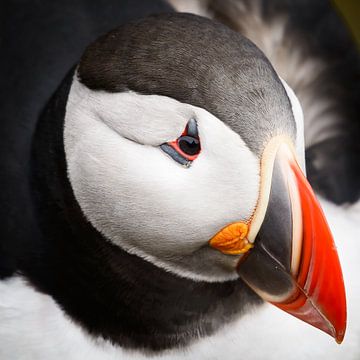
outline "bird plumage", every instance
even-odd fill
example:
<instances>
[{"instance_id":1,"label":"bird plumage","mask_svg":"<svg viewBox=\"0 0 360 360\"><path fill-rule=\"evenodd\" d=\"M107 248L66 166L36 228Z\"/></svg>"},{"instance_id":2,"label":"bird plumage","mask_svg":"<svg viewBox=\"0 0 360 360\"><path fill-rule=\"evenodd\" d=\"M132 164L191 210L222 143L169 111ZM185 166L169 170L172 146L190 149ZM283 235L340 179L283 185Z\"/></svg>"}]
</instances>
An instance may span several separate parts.
<instances>
[{"instance_id":1,"label":"bird plumage","mask_svg":"<svg viewBox=\"0 0 360 360\"><path fill-rule=\"evenodd\" d=\"M356 272L356 251L349 252L349 248L355 249L356 230L348 234L350 245L340 249L340 255L351 270L345 270L345 281L352 284L350 307L350 336L342 348L337 348L322 334L316 334L301 323L288 321L295 329L283 332L283 318L280 313L265 306L258 313L252 312L250 304L258 304L260 299L240 283L210 284L196 283L171 275L109 243L102 243L98 233L87 223L74 199L66 172L62 133L65 105L73 74L72 70L42 115L45 125L35 143L36 162L31 164L36 186L35 198L40 203L43 231L41 236L33 216L36 209L30 197L27 185L22 184L18 194L6 195L4 242L0 254L2 276L5 280L1 282L0 315L1 355L11 359L46 358L117 358L141 359L146 356L133 349L145 347L147 352L182 345L190 345L183 350L169 350L155 356L161 358L225 358L215 350L226 346L228 359L240 357L239 344L247 358L257 358L261 350L254 343L263 344L262 350L269 359L269 352L274 355L297 359L304 353L295 353L295 336L304 331L310 335L305 341L308 350L314 340L323 344L317 348L317 358L339 359L348 351L356 356L359 351L356 340L359 336L355 305L359 289L353 276ZM350 218L357 215L356 206L348 210L325 203L337 239L356 222ZM29 169L27 165L20 165L9 174L6 187L13 190ZM350 172L351 190L344 195L346 199L355 200L358 189L354 184L357 174L356 162L352 161L343 166ZM25 141L15 152L17 162L21 153L26 155L32 131L23 131L27 136L19 135ZM31 128L36 121L35 110L28 109L26 127ZM309 95L285 73L284 79L305 97ZM110 23L92 26L96 35L110 28ZM215 1L206 14L223 15ZM344 160L353 154L354 148L351 141L345 152ZM111 267L118 267L119 276L115 279L108 274ZM106 16L117 26L118 19L111 10ZM84 47L90 40L79 36L77 46ZM251 312L238 321L231 316L245 311ZM39 109L44 103L39 95L38 102L27 100ZM74 236L81 241L61 242L61 235L70 239ZM288 346L275 345L279 338L286 339ZM139 314L148 314L147 322L136 317L137 309ZM64 69L74 62L66 55ZM320 155L326 156L325 147L320 145ZM356 132L347 131L347 135L354 139ZM349 74L356 74L355 67L349 67ZM44 86L44 93L49 94L51 86ZM354 109L355 103L351 96L348 103ZM129 350L121 349L109 341L120 344ZM236 30L245 31L236 24L230 22ZM321 177L325 175L315 169L314 175ZM340 79L336 84L341 88L345 83ZM305 107L305 117L313 107ZM336 190L343 185L336 182L333 186ZM90 338L87 331L101 338ZM29 299L26 306L22 305L23 298ZM187 327L189 322L197 323L195 327ZM317 146L317 142L309 141L308 145ZM255 36L250 27L248 37ZM260 47L271 60L271 54ZM145 73L137 78L154 75ZM154 288L158 295L151 297ZM249 142L256 150L256 142ZM266 11L267 2L261 2ZM236 13L233 8L227 15ZM315 180L321 190L326 190ZM279 62L274 59L275 69ZM258 329L261 322L265 328ZM69 19L59 19L67 23ZM31 286L26 279L31 278ZM264 333L269 341L264 341ZM316 122L315 116L310 125ZM18 334L19 326L23 332Z\"/></svg>"},{"instance_id":2,"label":"bird plumage","mask_svg":"<svg viewBox=\"0 0 360 360\"><path fill-rule=\"evenodd\" d=\"M358 184L360 180L360 160L356 155L359 151L360 123L358 119L360 90L360 62L358 49L352 35L333 4L326 0L313 1L301 0L292 1L282 0L257 0L253 1L241 0L202 0L190 2L179 0L170 1L180 11L194 12L220 21L249 38L265 53L280 76L292 87L299 99L303 109L307 166L307 174L313 187L325 197L338 204L356 201L360 195Z\"/></svg>"},{"instance_id":3,"label":"bird plumage","mask_svg":"<svg viewBox=\"0 0 360 360\"><path fill-rule=\"evenodd\" d=\"M349 324L347 334L342 345L338 345L326 335L302 322L297 321L270 305L264 305L256 310L249 310L248 314L236 321L228 323L222 329L211 336L196 340L190 346L183 349L169 350L157 355L151 354L151 358L165 360L184 360L196 358L200 360L235 359L274 359L285 358L291 360L301 360L305 358L325 360L357 359L360 354L360 313L357 308L360 301L360 285L358 276L360 269L360 251L358 240L360 234L357 225L360 214L359 203L349 207L340 207L323 200L321 201L335 238L340 239L338 247L343 267L348 297ZM148 358L147 355L131 350L124 350L100 338L93 339L66 315L50 296L38 292L21 277L14 277L0 282L0 324L0 357L6 359L22 360L43 359L59 360L65 357L70 360L87 359L91 360L96 359L112 360L119 359L140 360Z\"/></svg>"}]
</instances>

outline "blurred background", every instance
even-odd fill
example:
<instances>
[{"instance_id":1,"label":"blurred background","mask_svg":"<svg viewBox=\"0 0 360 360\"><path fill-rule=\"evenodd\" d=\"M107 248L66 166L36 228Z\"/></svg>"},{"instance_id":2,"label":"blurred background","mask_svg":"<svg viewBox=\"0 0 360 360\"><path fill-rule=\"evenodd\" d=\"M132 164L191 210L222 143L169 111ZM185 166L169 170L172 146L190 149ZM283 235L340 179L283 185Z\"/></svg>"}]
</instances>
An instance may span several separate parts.
<instances>
[{"instance_id":1,"label":"blurred background","mask_svg":"<svg viewBox=\"0 0 360 360\"><path fill-rule=\"evenodd\" d=\"M356 39L358 45L360 48L360 1L356 0L333 0L333 1L348 24L353 34Z\"/></svg>"}]
</instances>

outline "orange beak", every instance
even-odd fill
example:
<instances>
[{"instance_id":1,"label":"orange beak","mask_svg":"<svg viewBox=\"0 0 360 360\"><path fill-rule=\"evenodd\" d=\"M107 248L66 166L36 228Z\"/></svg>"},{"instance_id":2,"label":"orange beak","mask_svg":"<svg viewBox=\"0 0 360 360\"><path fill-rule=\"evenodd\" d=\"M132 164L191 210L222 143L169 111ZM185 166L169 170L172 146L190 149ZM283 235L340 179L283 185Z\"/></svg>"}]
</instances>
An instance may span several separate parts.
<instances>
[{"instance_id":1,"label":"orange beak","mask_svg":"<svg viewBox=\"0 0 360 360\"><path fill-rule=\"evenodd\" d=\"M342 273L335 245L329 228L320 206L310 186L296 161L295 156L288 143L279 142L270 150L271 156L264 154L262 161L272 159L272 171L262 172L261 176L270 186L262 186L262 198L258 201L262 209L257 210L248 225L248 233L242 237L252 244L253 248L247 244L246 253L242 256L237 269L240 276L259 296L292 315L322 330L335 338L338 343L342 343L346 326L346 299Z\"/></svg>"}]
</instances>

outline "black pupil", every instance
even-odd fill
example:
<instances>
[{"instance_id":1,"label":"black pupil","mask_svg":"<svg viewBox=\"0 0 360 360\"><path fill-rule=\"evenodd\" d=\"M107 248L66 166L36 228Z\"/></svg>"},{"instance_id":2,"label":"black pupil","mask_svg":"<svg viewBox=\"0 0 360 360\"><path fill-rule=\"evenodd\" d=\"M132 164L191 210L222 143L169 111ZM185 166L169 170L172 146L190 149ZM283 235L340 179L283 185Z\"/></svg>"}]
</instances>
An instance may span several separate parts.
<instances>
[{"instance_id":1,"label":"black pupil","mask_svg":"<svg viewBox=\"0 0 360 360\"><path fill-rule=\"evenodd\" d=\"M189 136L181 136L178 140L178 144L180 148L185 154L190 155L195 155L199 153L200 151L200 143L199 139Z\"/></svg>"}]
</instances>

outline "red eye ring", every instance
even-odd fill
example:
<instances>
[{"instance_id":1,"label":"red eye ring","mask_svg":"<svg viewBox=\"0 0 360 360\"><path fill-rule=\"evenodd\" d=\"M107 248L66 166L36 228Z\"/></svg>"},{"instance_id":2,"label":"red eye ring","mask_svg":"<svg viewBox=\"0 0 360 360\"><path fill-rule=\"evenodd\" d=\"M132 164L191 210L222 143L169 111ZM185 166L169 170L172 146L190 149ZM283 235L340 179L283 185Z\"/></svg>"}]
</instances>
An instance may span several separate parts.
<instances>
[{"instance_id":1,"label":"red eye ring","mask_svg":"<svg viewBox=\"0 0 360 360\"><path fill-rule=\"evenodd\" d=\"M192 161L196 159L200 153L201 149L200 142L197 129L197 124L195 119L190 119L183 132L180 137L175 140L168 143L176 152L187 160Z\"/></svg>"},{"instance_id":2,"label":"red eye ring","mask_svg":"<svg viewBox=\"0 0 360 360\"><path fill-rule=\"evenodd\" d=\"M160 144L160 148L175 161L187 168L190 167L191 163L197 158L201 151L200 140L198 134L197 124L195 119L190 119L185 129L179 138L173 141L168 142L161 145Z\"/></svg>"},{"instance_id":3,"label":"red eye ring","mask_svg":"<svg viewBox=\"0 0 360 360\"><path fill-rule=\"evenodd\" d=\"M182 156L186 159L190 161L194 161L198 156L200 152L201 148L200 147L200 141L199 144L199 150L196 154L192 155L190 155L186 153L183 151L182 150L179 145L179 139L183 138L184 137L188 135L183 135L174 141L167 143L171 146Z\"/></svg>"}]
</instances>

